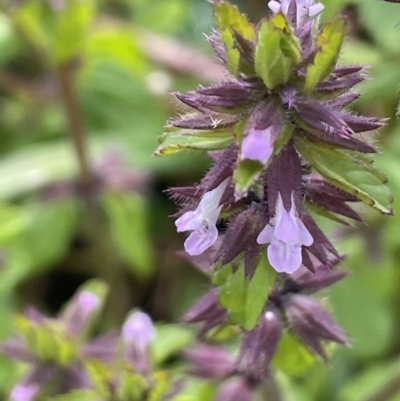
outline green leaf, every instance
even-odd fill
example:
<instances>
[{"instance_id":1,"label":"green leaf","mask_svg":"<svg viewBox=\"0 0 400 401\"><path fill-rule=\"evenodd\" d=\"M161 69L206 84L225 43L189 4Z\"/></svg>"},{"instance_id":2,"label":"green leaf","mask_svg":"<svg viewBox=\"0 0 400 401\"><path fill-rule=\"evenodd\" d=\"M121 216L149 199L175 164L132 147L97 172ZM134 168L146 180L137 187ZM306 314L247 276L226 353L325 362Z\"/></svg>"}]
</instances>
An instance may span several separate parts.
<instances>
[{"instance_id":1,"label":"green leaf","mask_svg":"<svg viewBox=\"0 0 400 401\"><path fill-rule=\"evenodd\" d=\"M268 20L264 20L259 31L257 47L255 53L255 69L257 73L263 80L268 89L272 89L279 85L285 84L289 79L291 72L292 60L298 62L299 58L297 55L295 41L284 15L282 13L278 13Z\"/></svg>"},{"instance_id":2,"label":"green leaf","mask_svg":"<svg viewBox=\"0 0 400 401\"><path fill-rule=\"evenodd\" d=\"M171 385L171 377L168 371L162 370L164 371L159 371L155 372L152 376L153 384L148 396L148 401L161 401L166 398L163 398L164 394L167 392Z\"/></svg>"},{"instance_id":3,"label":"green leaf","mask_svg":"<svg viewBox=\"0 0 400 401\"><path fill-rule=\"evenodd\" d=\"M120 383L117 392L119 400L124 401L141 401L144 399L144 395L147 389L148 385L145 378L139 374L129 371L125 371L119 374L119 379Z\"/></svg>"},{"instance_id":4,"label":"green leaf","mask_svg":"<svg viewBox=\"0 0 400 401\"><path fill-rule=\"evenodd\" d=\"M344 19L338 18L326 24L318 35L316 40L317 50L312 63L307 69L306 78L304 89L307 93L313 91L317 84L329 76L335 67L338 59L345 34L346 28L346 24Z\"/></svg>"},{"instance_id":5,"label":"green leaf","mask_svg":"<svg viewBox=\"0 0 400 401\"><path fill-rule=\"evenodd\" d=\"M170 324L165 324L161 325L157 325L156 337L151 346L153 358L156 365L160 365L161 364L172 355L177 353L190 344L194 338L194 333L187 328L181 326Z\"/></svg>"},{"instance_id":6,"label":"green leaf","mask_svg":"<svg viewBox=\"0 0 400 401\"><path fill-rule=\"evenodd\" d=\"M247 281L244 272L244 267L243 265L235 271L231 273L224 285L219 288L219 300L221 304L226 310L231 321L236 324L243 324L245 321L246 306L247 286Z\"/></svg>"},{"instance_id":7,"label":"green leaf","mask_svg":"<svg viewBox=\"0 0 400 401\"><path fill-rule=\"evenodd\" d=\"M253 41L256 39L256 33L254 25L248 21L247 17L243 14L241 14L237 7L225 2L221 1L213 4L215 15L216 21L220 30L224 30L229 29L229 30L238 32L240 34L246 39Z\"/></svg>"},{"instance_id":8,"label":"green leaf","mask_svg":"<svg viewBox=\"0 0 400 401\"><path fill-rule=\"evenodd\" d=\"M227 67L229 71L232 75L237 76L239 75L240 63L240 52L235 46L235 40L233 34L230 30L226 29L221 31L221 37L226 51L227 59Z\"/></svg>"},{"instance_id":9,"label":"green leaf","mask_svg":"<svg viewBox=\"0 0 400 401\"><path fill-rule=\"evenodd\" d=\"M113 373L110 368L101 362L95 359L91 359L89 360L85 360L85 367L94 386L95 390L99 395L101 399L107 400L111 398L111 390L109 384L113 376Z\"/></svg>"},{"instance_id":10,"label":"green leaf","mask_svg":"<svg viewBox=\"0 0 400 401\"><path fill-rule=\"evenodd\" d=\"M269 263L264 252L251 280L245 277L244 272L244 267L242 266L228 277L225 283L220 287L219 296L219 300L222 306L226 309L230 319L234 324L238 324L247 330L252 330L256 325L261 312L265 306L267 299L272 287L275 283L276 273Z\"/></svg>"},{"instance_id":11,"label":"green leaf","mask_svg":"<svg viewBox=\"0 0 400 401\"><path fill-rule=\"evenodd\" d=\"M16 316L16 326L25 339L28 349L42 361L53 361L65 366L67 366L76 356L77 349L75 345L69 336L65 331L63 326L58 322L49 320L39 323L31 321L22 315Z\"/></svg>"},{"instance_id":12,"label":"green leaf","mask_svg":"<svg viewBox=\"0 0 400 401\"><path fill-rule=\"evenodd\" d=\"M75 57L83 48L87 30L95 15L95 3L91 0L70 0L65 3L65 7L60 11L54 11L49 6L42 2L31 0L21 7L16 15L16 21L20 28L30 40L47 52L50 59L54 64L59 65Z\"/></svg>"},{"instance_id":13,"label":"green leaf","mask_svg":"<svg viewBox=\"0 0 400 401\"><path fill-rule=\"evenodd\" d=\"M260 261L250 282L247 289L246 306L244 329L251 330L256 326L259 316L264 308L269 294L276 280L277 273L270 265L265 252L263 252Z\"/></svg>"},{"instance_id":14,"label":"green leaf","mask_svg":"<svg viewBox=\"0 0 400 401\"><path fill-rule=\"evenodd\" d=\"M236 193L241 194L245 193L259 176L264 169L264 165L259 162L254 160L244 159L239 162L239 164L235 170L234 174L235 190Z\"/></svg>"},{"instance_id":15,"label":"green leaf","mask_svg":"<svg viewBox=\"0 0 400 401\"><path fill-rule=\"evenodd\" d=\"M212 150L219 150L227 147L235 140L233 132L223 130L207 131L180 129L165 133L158 139L161 144L155 152L155 156L167 155L190 149L211 151Z\"/></svg>"},{"instance_id":16,"label":"green leaf","mask_svg":"<svg viewBox=\"0 0 400 401\"><path fill-rule=\"evenodd\" d=\"M22 208L10 204L6 204L2 203L0 206L0 244L3 244L7 242L20 234L26 226L27 220Z\"/></svg>"},{"instance_id":17,"label":"green leaf","mask_svg":"<svg viewBox=\"0 0 400 401\"><path fill-rule=\"evenodd\" d=\"M154 253L150 240L147 221L148 213L145 201L142 197L134 193L128 193L106 192L101 199L105 210L109 217L109 222L113 239L116 246L121 255L126 261L133 274L142 278L147 278L153 274L155 268Z\"/></svg>"},{"instance_id":18,"label":"green leaf","mask_svg":"<svg viewBox=\"0 0 400 401\"><path fill-rule=\"evenodd\" d=\"M392 210L391 206L393 198L388 187L383 184L387 180L380 171L371 165L367 165L361 160L356 159L343 152L340 152L321 144L318 145L298 136L295 139L295 145L297 149L310 163L318 172L339 188L358 197L359 200L372 207L384 214L391 214Z\"/></svg>"},{"instance_id":19,"label":"green leaf","mask_svg":"<svg viewBox=\"0 0 400 401\"><path fill-rule=\"evenodd\" d=\"M287 331L284 331L282 335L276 352L273 361L274 368L283 372L290 376L300 375L306 371L315 362L315 358L300 341Z\"/></svg>"}]
</instances>

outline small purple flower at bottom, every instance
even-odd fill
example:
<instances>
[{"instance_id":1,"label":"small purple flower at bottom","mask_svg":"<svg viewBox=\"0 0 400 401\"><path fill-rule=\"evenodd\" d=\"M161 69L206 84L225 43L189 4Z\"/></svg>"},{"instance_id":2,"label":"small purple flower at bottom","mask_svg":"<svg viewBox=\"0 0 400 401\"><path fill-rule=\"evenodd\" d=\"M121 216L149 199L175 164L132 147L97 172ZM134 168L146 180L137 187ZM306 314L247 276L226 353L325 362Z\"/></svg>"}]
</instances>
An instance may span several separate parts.
<instances>
[{"instance_id":1,"label":"small purple flower at bottom","mask_svg":"<svg viewBox=\"0 0 400 401\"><path fill-rule=\"evenodd\" d=\"M279 192L275 210L275 217L265 227L258 236L257 243L262 244L270 244L267 251L268 259L274 269L278 272L284 272L290 274L297 270L301 266L302 260L302 245L309 246L313 244L313 238L303 223L297 215L293 195L291 199L291 207L288 212L283 205L281 194Z\"/></svg>"},{"instance_id":2,"label":"small purple flower at bottom","mask_svg":"<svg viewBox=\"0 0 400 401\"><path fill-rule=\"evenodd\" d=\"M244 139L242 143L241 154L241 160L246 159L255 160L260 162L264 164L268 161L273 152L273 148L276 138L273 136L271 128L268 128L263 130L257 129L253 129Z\"/></svg>"},{"instance_id":3,"label":"small purple flower at bottom","mask_svg":"<svg viewBox=\"0 0 400 401\"><path fill-rule=\"evenodd\" d=\"M148 370L150 362L149 357L149 349L151 342L155 339L156 331L151 319L148 315L140 311L132 312L132 314L124 324L122 328L122 336L125 347L125 359L133 365L136 369L138 371L145 374Z\"/></svg>"},{"instance_id":4,"label":"small purple flower at bottom","mask_svg":"<svg viewBox=\"0 0 400 401\"><path fill-rule=\"evenodd\" d=\"M205 193L200 201L196 210L187 212L177 219L175 223L178 232L189 231L193 231L184 243L186 252L190 255L200 255L214 244L218 237L218 230L216 225L222 206L220 203L221 199L228 184L229 179L226 179L216 188L211 191Z\"/></svg>"}]
</instances>

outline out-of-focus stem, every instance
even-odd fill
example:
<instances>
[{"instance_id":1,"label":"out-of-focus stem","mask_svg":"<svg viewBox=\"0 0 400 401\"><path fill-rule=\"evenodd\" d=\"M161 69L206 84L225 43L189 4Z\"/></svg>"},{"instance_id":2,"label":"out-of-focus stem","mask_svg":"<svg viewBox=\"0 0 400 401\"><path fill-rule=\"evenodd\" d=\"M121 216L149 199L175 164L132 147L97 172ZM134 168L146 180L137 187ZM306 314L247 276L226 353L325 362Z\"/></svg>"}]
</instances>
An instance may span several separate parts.
<instances>
[{"instance_id":1,"label":"out-of-focus stem","mask_svg":"<svg viewBox=\"0 0 400 401\"><path fill-rule=\"evenodd\" d=\"M57 68L56 72L60 88L60 94L63 101L66 115L69 127L68 131L76 154L79 165L81 184L85 187L89 187L92 181L92 177L88 155L87 146L80 109L73 89L72 70L72 63L66 63Z\"/></svg>"},{"instance_id":2,"label":"out-of-focus stem","mask_svg":"<svg viewBox=\"0 0 400 401\"><path fill-rule=\"evenodd\" d=\"M400 371L388 381L380 388L374 393L365 399L365 401L387 401L391 400L394 396L399 394L400 392Z\"/></svg>"}]
</instances>

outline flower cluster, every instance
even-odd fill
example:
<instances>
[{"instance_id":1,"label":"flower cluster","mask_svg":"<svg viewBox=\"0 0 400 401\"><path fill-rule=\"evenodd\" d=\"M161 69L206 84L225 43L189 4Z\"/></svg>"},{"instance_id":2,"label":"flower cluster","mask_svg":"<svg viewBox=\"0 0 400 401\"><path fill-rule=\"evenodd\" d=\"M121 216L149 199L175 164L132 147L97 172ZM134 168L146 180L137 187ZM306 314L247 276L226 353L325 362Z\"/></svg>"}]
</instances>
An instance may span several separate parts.
<instances>
[{"instance_id":1,"label":"flower cluster","mask_svg":"<svg viewBox=\"0 0 400 401\"><path fill-rule=\"evenodd\" d=\"M167 390L172 389L169 394L173 396L175 384L157 376L151 363L150 348L156 333L152 322L148 315L139 311L132 312L123 325L120 335L114 330L87 341L88 330L101 309L104 300L106 287L102 282L96 280L86 284L84 288L76 294L58 318L48 318L32 307L26 314L17 318L18 335L4 342L1 346L1 351L10 358L30 365L30 371L11 389L10 401L32 401L69 393L74 394L77 399L80 395L101 401L111 400L117 398L121 400L145 399L154 397L154 390L166 401L170 398ZM163 391L153 389L159 386L163 387Z\"/></svg>"},{"instance_id":2,"label":"flower cluster","mask_svg":"<svg viewBox=\"0 0 400 401\"><path fill-rule=\"evenodd\" d=\"M330 271L320 264L313 273L303 267L294 274L286 277L285 281L274 286L254 328L243 332L239 354L235 359L230 353L220 346L200 344L196 347L187 351L186 356L193 366L190 370L189 374L222 382L219 393L216 397L216 401L253 400L255 392L260 389L260 384L268 377L271 367L271 362L277 351L279 342L283 336L296 336L312 351L327 360L325 342L330 341L345 345L349 344L348 337L345 332L319 303L310 295L333 284L347 275L343 272ZM217 326L221 327L229 322L228 314L219 304L217 293L214 288L202 298L184 315L184 321L204 324L199 334L203 335ZM228 390L232 386L237 389L231 396ZM292 349L284 352L297 352Z\"/></svg>"},{"instance_id":3,"label":"flower cluster","mask_svg":"<svg viewBox=\"0 0 400 401\"><path fill-rule=\"evenodd\" d=\"M262 21L257 29L235 8L224 2L213 4L219 28L208 39L219 58L227 67L231 75L226 81L185 93L175 93L177 99L194 110L168 123L166 132L160 139L161 144L156 154L172 153L184 149L207 149L215 164L196 187L171 188L171 194L185 203L176 221L177 230L190 232L184 249L191 255L199 255L214 245L218 238L218 219L224 218L226 229L218 255L224 265L243 253L250 259L256 260L255 255L266 245L269 263L278 272L293 273L303 264L313 272L312 257L329 267L329 258L339 256L334 247L314 221L314 213L348 224L349 220L362 220L347 203L361 201L386 214L391 214L391 196L385 185L385 176L373 166L369 155L377 151L370 143L360 139L360 133L376 130L384 124L381 120L354 114L345 108L359 96L352 88L365 79L364 66L336 66L345 31L345 21L339 18L318 29L318 17L324 6L311 0L269 1L272 16Z\"/></svg>"},{"instance_id":4,"label":"flower cluster","mask_svg":"<svg viewBox=\"0 0 400 401\"><path fill-rule=\"evenodd\" d=\"M313 0L273 0L268 3L272 14L255 26L234 7L223 1L213 2L217 28L207 39L228 71L227 80L186 93L175 93L176 98L192 111L168 122L155 155L169 154L184 150L206 150L214 164L197 185L171 188L168 192L183 206L176 216L177 232L190 232L183 247L196 266L212 277L214 288L201 298L184 316L185 322L202 323L200 337L212 338L212 334L229 324L239 325L242 333L240 354L235 360L224 350L203 345L187 353L194 366L192 373L204 377L225 380L216 399L220 401L253 400L255 388L269 376L271 362L283 337L290 335L313 352L327 360L325 341L348 344L347 334L310 294L331 285L346 274L331 269L343 259L315 220L316 214L347 225L363 220L351 204L361 202L384 214L391 214L392 197L387 187L385 175L374 166L372 156L376 151L366 133L372 134L385 123L377 118L356 115L347 106L360 96L353 87L366 79L365 67L356 65L338 67L337 62L344 38L346 25L344 18L337 18L321 27L318 20L324 5Z\"/></svg>"}]
</instances>

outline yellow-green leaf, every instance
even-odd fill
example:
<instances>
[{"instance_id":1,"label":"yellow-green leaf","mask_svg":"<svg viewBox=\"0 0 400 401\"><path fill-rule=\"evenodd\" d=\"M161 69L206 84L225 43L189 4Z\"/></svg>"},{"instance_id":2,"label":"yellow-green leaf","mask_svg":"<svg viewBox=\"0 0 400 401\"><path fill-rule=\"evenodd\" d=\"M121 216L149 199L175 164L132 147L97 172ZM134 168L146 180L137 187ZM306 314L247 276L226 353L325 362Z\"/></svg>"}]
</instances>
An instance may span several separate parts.
<instances>
[{"instance_id":1,"label":"yellow-green leaf","mask_svg":"<svg viewBox=\"0 0 400 401\"><path fill-rule=\"evenodd\" d=\"M233 132L225 130L205 131L181 129L164 133L159 139L160 145L155 152L155 156L167 155L190 149L211 151L212 150L219 150L227 147L235 140Z\"/></svg>"},{"instance_id":2,"label":"yellow-green leaf","mask_svg":"<svg viewBox=\"0 0 400 401\"><path fill-rule=\"evenodd\" d=\"M358 197L359 200L372 207L384 214L391 214L392 210L391 206L393 198L389 189L384 184L387 178L377 169L373 165L365 163L365 159L360 160L350 156L356 152L340 152L322 144L317 144L304 138L297 136L295 140L296 149L309 161L313 168L339 188Z\"/></svg>"},{"instance_id":3,"label":"yellow-green leaf","mask_svg":"<svg viewBox=\"0 0 400 401\"><path fill-rule=\"evenodd\" d=\"M317 84L329 76L335 67L337 62L345 35L346 25L344 19L338 18L326 24L318 35L316 40L317 50L312 63L307 69L306 78L304 89L307 93L313 91Z\"/></svg>"}]
</instances>

